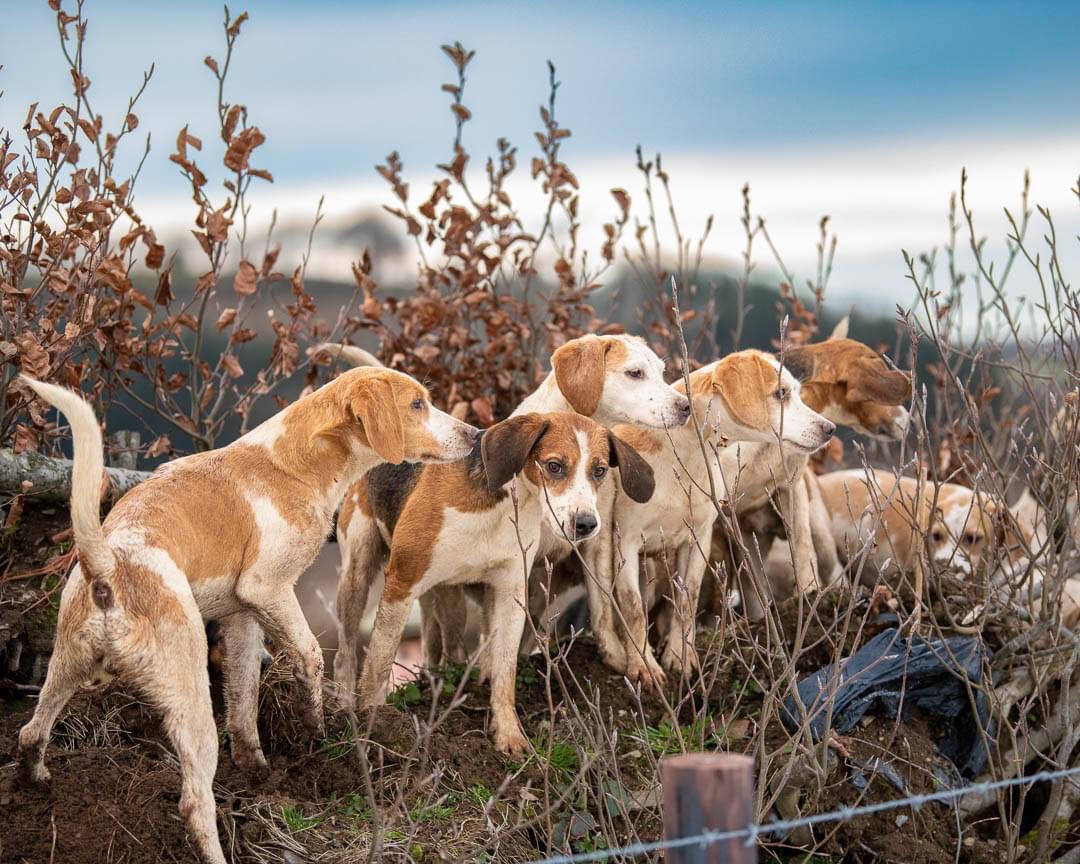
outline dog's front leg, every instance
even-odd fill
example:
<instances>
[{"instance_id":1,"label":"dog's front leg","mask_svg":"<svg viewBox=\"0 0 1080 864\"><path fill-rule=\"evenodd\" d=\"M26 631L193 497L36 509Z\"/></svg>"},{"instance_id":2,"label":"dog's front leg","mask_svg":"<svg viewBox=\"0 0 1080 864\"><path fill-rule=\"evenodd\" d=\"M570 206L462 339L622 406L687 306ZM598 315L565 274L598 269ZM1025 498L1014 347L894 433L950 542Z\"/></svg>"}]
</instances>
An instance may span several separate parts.
<instances>
[{"instance_id":1,"label":"dog's front leg","mask_svg":"<svg viewBox=\"0 0 1080 864\"><path fill-rule=\"evenodd\" d=\"M782 503L787 505L783 515L785 523L788 527L790 547L792 552L796 591L802 593L820 588L817 559L814 550L810 521L810 507L807 489L802 477L798 477L787 493L781 497Z\"/></svg>"},{"instance_id":2,"label":"dog's front leg","mask_svg":"<svg viewBox=\"0 0 1080 864\"><path fill-rule=\"evenodd\" d=\"M390 680L394 662L413 602L411 591L403 596L393 593L388 597L392 568L387 569L387 587L379 605L360 682L359 693L362 707L373 708L383 703Z\"/></svg>"},{"instance_id":3,"label":"dog's front leg","mask_svg":"<svg viewBox=\"0 0 1080 864\"><path fill-rule=\"evenodd\" d=\"M626 674L631 682L639 682L647 688L658 689L663 686L665 675L654 655L647 637L647 621L640 588L640 545L631 538L622 537L618 547L618 559L615 563L614 593L620 619L620 631L626 656Z\"/></svg>"},{"instance_id":4,"label":"dog's front leg","mask_svg":"<svg viewBox=\"0 0 1080 864\"><path fill-rule=\"evenodd\" d=\"M808 469L803 479L807 489L809 527L811 540L816 556L819 577L826 586L832 584L839 575L842 569L839 559L839 554L836 541L832 533L829 515L824 502L815 476Z\"/></svg>"},{"instance_id":5,"label":"dog's front leg","mask_svg":"<svg viewBox=\"0 0 1080 864\"><path fill-rule=\"evenodd\" d=\"M620 630L615 609L614 562L616 534L611 520L602 520L600 535L584 544L583 555L586 570L585 579L590 617L590 625L601 656L605 663L615 671L625 674L627 670L626 652L619 634Z\"/></svg>"},{"instance_id":6,"label":"dog's front leg","mask_svg":"<svg viewBox=\"0 0 1080 864\"><path fill-rule=\"evenodd\" d=\"M324 661L321 647L311 631L291 585L287 583L271 593L271 587L253 579L248 584L238 587L238 594L245 605L253 610L259 622L277 648L285 653L304 692L303 722L315 736L320 737L324 734L322 683Z\"/></svg>"},{"instance_id":7,"label":"dog's front leg","mask_svg":"<svg viewBox=\"0 0 1080 864\"><path fill-rule=\"evenodd\" d=\"M526 579L513 568L496 575L489 586L488 593L491 598L490 638L488 650L490 655L492 676L491 691L492 724L496 748L501 752L517 756L528 749L529 744L522 731L516 712L515 687L519 645L523 634L527 611Z\"/></svg>"},{"instance_id":8,"label":"dog's front leg","mask_svg":"<svg viewBox=\"0 0 1080 864\"><path fill-rule=\"evenodd\" d=\"M677 558L678 564L679 583L673 586L674 613L671 619L668 639L661 656L661 663L664 669L675 674L690 674L699 667L695 644L698 600L708 563L696 542L692 539L680 545ZM712 524L711 520L707 525L698 525L696 538L711 538Z\"/></svg>"}]
</instances>

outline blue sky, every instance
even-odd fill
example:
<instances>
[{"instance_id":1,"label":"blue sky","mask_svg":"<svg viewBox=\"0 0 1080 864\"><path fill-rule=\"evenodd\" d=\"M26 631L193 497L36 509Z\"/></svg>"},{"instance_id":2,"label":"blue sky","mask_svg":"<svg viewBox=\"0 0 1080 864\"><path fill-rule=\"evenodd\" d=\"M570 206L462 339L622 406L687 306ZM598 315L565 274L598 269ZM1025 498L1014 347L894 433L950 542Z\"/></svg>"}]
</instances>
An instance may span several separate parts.
<instances>
[{"instance_id":1,"label":"blue sky","mask_svg":"<svg viewBox=\"0 0 1080 864\"><path fill-rule=\"evenodd\" d=\"M227 96L244 103L269 140L257 161L274 171L278 188L332 191L373 177L372 166L395 148L412 171L426 171L448 153L452 126L440 84L452 76L438 45L456 38L477 51L465 98L475 116L465 141L476 157L490 151L497 136L506 135L529 156L539 103L546 98L546 59L554 60L561 82L559 116L573 131L566 160L593 168L617 166L633 184L633 148L638 143L689 165L744 163L765 176L743 178L769 183L771 154L784 165L807 164L823 154L881 153L880 180L895 174L888 157L915 146L940 151L940 165L928 154L925 167L958 178L960 162L1014 147L1016 158L1001 164L1018 180L1024 168L1041 169L1024 158L1031 142L1075 142L1080 134L1080 4L908 3L615 4L611 3L461 4L257 0L246 7L252 16L243 31ZM183 196L182 182L167 159L177 129L185 123L207 140L213 136L213 81L201 58L222 55L221 5L204 0L175 4L89 0L90 33L87 62L96 109L116 119L146 65L158 64L139 116L156 143L140 186L144 196ZM21 2L6 10L0 74L0 126L18 128L29 102L55 103L68 93L51 13L44 2ZM1070 161L1080 170L1080 151L1048 168L1058 197ZM716 193L728 218L737 221L738 198L726 187ZM818 212L842 212L852 202L823 196ZM687 176L688 195L702 194ZM770 205L787 206L781 190Z\"/></svg>"}]
</instances>

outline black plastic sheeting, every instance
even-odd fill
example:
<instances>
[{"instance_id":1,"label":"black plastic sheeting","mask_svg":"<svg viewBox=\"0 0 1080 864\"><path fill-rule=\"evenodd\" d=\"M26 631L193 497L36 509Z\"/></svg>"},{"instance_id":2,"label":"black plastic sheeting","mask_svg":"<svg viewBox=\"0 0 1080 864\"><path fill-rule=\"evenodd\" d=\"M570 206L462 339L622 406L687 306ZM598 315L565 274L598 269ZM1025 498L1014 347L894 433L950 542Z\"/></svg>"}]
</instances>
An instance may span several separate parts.
<instances>
[{"instance_id":1,"label":"black plastic sheeting","mask_svg":"<svg viewBox=\"0 0 1080 864\"><path fill-rule=\"evenodd\" d=\"M831 713L831 727L841 734L849 730L868 712L907 719L913 707L941 718L936 741L939 752L950 759L965 777L978 774L988 761L986 741L994 738L994 729L984 694L979 688L983 680L984 663L992 654L977 636L958 636L943 640L907 639L894 627L877 635L851 657L822 669L798 683L798 693L810 719L810 729L816 741L822 739ZM782 715L785 725L793 731L801 725L799 708L793 696L786 699Z\"/></svg>"}]
</instances>

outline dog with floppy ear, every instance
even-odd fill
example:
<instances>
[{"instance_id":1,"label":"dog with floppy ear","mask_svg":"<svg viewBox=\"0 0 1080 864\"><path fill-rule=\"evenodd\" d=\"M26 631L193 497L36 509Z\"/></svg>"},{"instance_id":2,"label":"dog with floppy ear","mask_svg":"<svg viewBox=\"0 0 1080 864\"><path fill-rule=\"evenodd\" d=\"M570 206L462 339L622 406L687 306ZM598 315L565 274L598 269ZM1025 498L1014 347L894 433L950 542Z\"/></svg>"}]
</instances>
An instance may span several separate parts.
<instances>
[{"instance_id":1,"label":"dog with floppy ear","mask_svg":"<svg viewBox=\"0 0 1080 864\"><path fill-rule=\"evenodd\" d=\"M665 671L680 673L696 669L695 626L698 598L708 561L701 549L711 536L718 513L710 489L722 495L716 453L739 442L771 443L781 438L809 451L823 445L833 433L834 424L805 407L800 398L797 381L771 356L754 350L731 354L690 374L688 381L697 423L662 433L622 426L615 427L615 434L632 444L651 466L658 492L647 505L609 491L605 503L612 514L596 543L586 545L585 558L595 578L587 580L593 626L604 661L633 680L655 687L663 683ZM659 666L648 644L646 616L658 598L653 579L646 586L643 605L639 557L643 553L648 556L672 556L675 584L667 594L675 613L669 617Z\"/></svg>"},{"instance_id":2,"label":"dog with floppy ear","mask_svg":"<svg viewBox=\"0 0 1080 864\"><path fill-rule=\"evenodd\" d=\"M925 539L913 530L918 482L912 477L896 477L891 471L854 469L828 473L817 478L826 507L832 515L830 522L834 539L845 562L865 549L867 553L861 576L871 585L880 576L890 577L899 572L910 572L914 566L917 542L924 540L929 557L937 566L972 575L988 564L992 583L997 583L1023 572L1028 564L1032 538L990 497L955 483L928 484L925 491L932 507Z\"/></svg>"},{"instance_id":3,"label":"dog with floppy ear","mask_svg":"<svg viewBox=\"0 0 1080 864\"><path fill-rule=\"evenodd\" d=\"M380 703L412 602L438 585L484 584L487 619L492 623L488 654L491 677L492 730L498 750L516 755L528 748L513 705L518 648L526 619L526 578L540 545L541 530L559 534L576 543L595 535L601 524L596 498L613 466L620 466L623 491L637 499L648 500L654 487L651 469L624 441L580 414L560 413L516 415L490 428L467 459L448 465L374 469L365 479L357 506L366 510L379 531L374 541L354 544L348 553L355 557L343 572L339 591L340 641L334 673L343 703L352 704L359 621L371 586L385 560L385 583L359 688L362 705L372 707ZM516 491L512 497L506 487L513 482Z\"/></svg>"},{"instance_id":4,"label":"dog with floppy ear","mask_svg":"<svg viewBox=\"0 0 1080 864\"><path fill-rule=\"evenodd\" d=\"M480 432L432 407L426 391L410 377L387 370L356 369L299 400L227 447L174 460L122 497L102 524L98 497L103 468L101 431L91 407L75 393L47 383L24 379L39 397L59 409L71 423L74 451L71 512L78 562L62 592L55 647L34 716L19 734L19 778L27 784L47 784L44 752L56 718L79 686L117 676L141 692L163 713L164 726L176 750L182 775L180 811L202 859L213 864L226 862L218 838L212 782L216 768L218 741L210 700L205 620L219 620L225 641L226 719L234 760L243 767L266 766L257 735L256 712L262 627L292 663L303 689L303 720L318 735L322 727L322 653L303 616L292 587L323 545L328 525L347 486L383 460L452 460L467 454Z\"/></svg>"},{"instance_id":5,"label":"dog with floppy ear","mask_svg":"<svg viewBox=\"0 0 1080 864\"><path fill-rule=\"evenodd\" d=\"M660 429L682 425L690 415L690 403L686 396L664 381L664 364L642 339L624 334L599 336L590 335L571 340L553 351L552 369L537 389L521 403L512 416L530 413L578 412L603 425L625 422ZM420 597L425 663L431 668L449 659L459 661L465 658L466 646L462 640L467 614L466 591L455 585L441 585ZM355 568L365 569L364 550L379 547L379 531L368 513L367 489L358 487L348 494L338 521L338 539L342 554L342 584L348 586L363 581L350 572ZM537 562L565 560L572 548L561 534L544 529ZM350 346L324 345L319 349L353 363L379 363L372 355ZM347 587L340 591L337 604L341 621L356 622L363 611L351 608L357 595ZM348 648L335 659L336 678L349 683L355 680L356 658ZM356 636L343 634L338 643L352 645ZM351 634L353 624L342 624ZM480 667L486 671L488 663L483 659Z\"/></svg>"},{"instance_id":6,"label":"dog with floppy ear","mask_svg":"<svg viewBox=\"0 0 1080 864\"><path fill-rule=\"evenodd\" d=\"M722 520L714 533L713 558L737 576L744 612L754 621L764 616L764 603L774 596L766 575L779 569L769 557L777 538L787 539L786 547L776 543L774 559L785 561L795 591L804 591L832 580L840 569L840 563L812 472L807 471L809 452L775 443L745 447L737 453L730 449L720 461L727 485L738 490L732 494L733 521ZM810 408L836 424L847 425L859 432L884 440L898 440L907 432L908 414L902 403L911 396L911 375L896 369L871 348L847 337L846 318L824 342L787 349L783 362L800 381L802 398ZM723 600L717 593L713 598L714 607ZM750 550L749 560L740 552Z\"/></svg>"}]
</instances>

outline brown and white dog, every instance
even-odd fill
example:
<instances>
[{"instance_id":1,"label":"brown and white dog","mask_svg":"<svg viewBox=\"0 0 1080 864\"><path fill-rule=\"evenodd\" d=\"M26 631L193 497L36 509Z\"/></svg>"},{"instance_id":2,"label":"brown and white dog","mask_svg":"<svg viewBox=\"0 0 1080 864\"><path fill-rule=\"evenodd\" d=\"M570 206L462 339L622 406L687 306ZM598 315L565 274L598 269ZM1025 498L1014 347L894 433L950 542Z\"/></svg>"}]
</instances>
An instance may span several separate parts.
<instances>
[{"instance_id":1,"label":"brown and white dog","mask_svg":"<svg viewBox=\"0 0 1080 864\"><path fill-rule=\"evenodd\" d=\"M891 471L855 469L828 473L817 478L824 504L830 515L830 530L844 563L866 552L862 579L871 586L879 576L886 578L913 570L921 535L915 530L918 480L911 477L896 477ZM928 555L937 567L973 575L992 557L991 578L1000 575L1010 577L1023 569L1027 560L1028 538L1021 539L1007 517L998 517L995 502L967 487L952 483L928 483L924 489L928 511L926 544Z\"/></svg>"},{"instance_id":2,"label":"brown and white dog","mask_svg":"<svg viewBox=\"0 0 1080 864\"><path fill-rule=\"evenodd\" d=\"M49 781L43 755L55 719L78 687L117 676L139 690L160 711L183 772L179 810L203 859L218 864L225 862L218 837L212 783L217 761L218 739L211 707L204 619L220 619L225 634L227 723L235 762L247 766L265 764L255 723L262 627L293 664L305 690L304 719L314 731L322 728L322 653L298 605L292 586L322 547L332 516L349 484L381 462L454 460L469 453L480 432L432 407L425 389L408 376L388 370L356 370L347 373L298 401L225 448L172 461L124 496L102 524L98 507L103 465L101 429L89 404L69 390L25 378L29 387L68 417L74 442L71 516L79 559L62 592L55 648L35 713L19 734L20 779L31 784Z\"/></svg>"},{"instance_id":3,"label":"brown and white dog","mask_svg":"<svg viewBox=\"0 0 1080 864\"><path fill-rule=\"evenodd\" d=\"M623 334L602 336L589 335L569 341L552 352L551 370L539 387L511 415L570 411L582 414L607 427L622 422L661 429L685 424L691 409L686 396L664 381L664 362L638 337ZM358 625L366 603L367 589L359 596L352 587L367 578L351 573L357 567L367 567L357 549L377 542L378 529L358 505L366 490L361 483L347 495L338 520L338 539L342 556L342 573L337 602L339 626L338 653L335 658L335 679L343 685L340 689L347 701L357 676ZM460 586L440 585L420 597L425 663L430 669L447 660L464 660L466 647L463 640L466 611L465 593ZM543 527L535 561L557 561L569 555L571 547L561 534ZM320 349L354 364L379 364L371 354L351 346L325 345ZM482 658L481 667L487 673L488 662Z\"/></svg>"},{"instance_id":4,"label":"brown and white dog","mask_svg":"<svg viewBox=\"0 0 1080 864\"><path fill-rule=\"evenodd\" d=\"M498 750L516 755L529 747L515 712L515 681L518 653L527 614L527 579L545 530L576 543L593 536L602 525L596 497L612 467L618 467L621 486L632 499L646 502L653 493L653 472L632 448L602 426L577 413L561 412L513 416L489 428L467 459L448 465L374 469L359 486L358 509L378 529L350 539L351 566L343 570L339 598L343 646L350 654L348 664L335 662L335 674L343 701L351 704L358 621L354 616L366 606L366 595L385 561L385 582L359 688L361 703L370 708L381 702L412 602L439 585L485 584L485 619L492 624L487 648L491 679L492 730Z\"/></svg>"},{"instance_id":5,"label":"brown and white dog","mask_svg":"<svg viewBox=\"0 0 1080 864\"><path fill-rule=\"evenodd\" d=\"M607 520L598 541L587 547L586 558L596 577L590 582L590 608L594 633L607 663L633 680L657 687L665 678L648 645L646 615L653 605L657 572L653 571L645 592L648 602L643 607L639 563L641 553L675 562L676 590L672 590L674 609L660 661L664 671L688 671L698 668L694 640L698 598L708 561L709 545L718 512L712 496L724 497L716 455L737 442L781 443L806 454L823 446L833 434L835 424L806 407L800 397L798 381L769 354L749 350L731 354L690 374L689 383L696 423L662 433L618 425L614 433L632 443L653 469L658 491L649 503L642 504L608 490L606 494L614 518ZM615 606L605 600L614 595Z\"/></svg>"},{"instance_id":6,"label":"brown and white dog","mask_svg":"<svg viewBox=\"0 0 1080 864\"><path fill-rule=\"evenodd\" d=\"M732 543L729 519L721 520L714 534L714 561L724 561L737 576L744 611L751 620L761 619L770 593L761 569L777 537L787 537L786 557L793 571L795 590L802 592L829 581L839 572L839 561L811 474L807 469L810 453L775 443L728 448L719 461L724 482L742 537ZM787 350L783 362L801 382L801 395L807 406L833 422L882 440L897 440L905 434L909 416L902 403L911 397L911 375L896 369L870 347L846 337L847 323L845 318L826 341ZM750 560L741 560L734 548L740 546L750 551Z\"/></svg>"}]
</instances>

